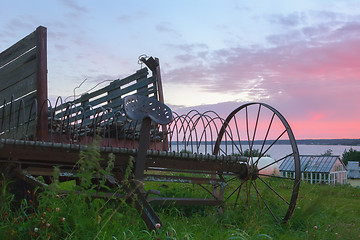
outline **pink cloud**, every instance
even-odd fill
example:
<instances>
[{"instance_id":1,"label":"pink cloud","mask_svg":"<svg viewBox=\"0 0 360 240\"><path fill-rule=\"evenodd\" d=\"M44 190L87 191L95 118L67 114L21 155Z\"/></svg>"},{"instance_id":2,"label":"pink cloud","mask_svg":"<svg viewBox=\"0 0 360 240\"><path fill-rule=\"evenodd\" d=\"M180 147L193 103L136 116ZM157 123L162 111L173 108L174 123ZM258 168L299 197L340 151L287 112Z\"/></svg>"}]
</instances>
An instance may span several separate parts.
<instances>
[{"instance_id":1,"label":"pink cloud","mask_svg":"<svg viewBox=\"0 0 360 240\"><path fill-rule=\"evenodd\" d=\"M185 55L180 55L178 59L184 59L183 66L166 73L166 80L175 82L188 83L197 83L206 91L228 93L237 93L246 91L258 97L259 101L267 102L277 108L292 121L295 122L296 129L302 138L317 137L360 137L360 107L359 103L360 75L360 22L356 21L350 22L342 21L343 16L338 16L333 26L330 22L322 23L314 27L308 26L283 34L268 37L273 47L265 47L255 46L248 48L240 46L211 52L209 50L204 58L192 51L187 51ZM224 104L208 106L224 112ZM282 19L281 24L297 25L297 22L286 22L286 19ZM329 14L323 13L322 18L331 19ZM236 104L226 104L229 113L231 107ZM260 77L263 80L254 81Z\"/></svg>"}]
</instances>

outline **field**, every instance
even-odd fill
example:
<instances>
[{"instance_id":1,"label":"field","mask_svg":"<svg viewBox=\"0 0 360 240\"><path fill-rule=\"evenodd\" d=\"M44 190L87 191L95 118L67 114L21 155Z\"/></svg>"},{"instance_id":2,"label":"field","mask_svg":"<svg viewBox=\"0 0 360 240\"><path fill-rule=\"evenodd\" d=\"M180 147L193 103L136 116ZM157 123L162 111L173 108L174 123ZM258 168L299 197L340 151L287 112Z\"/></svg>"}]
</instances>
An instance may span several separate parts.
<instances>
[{"instance_id":1,"label":"field","mask_svg":"<svg viewBox=\"0 0 360 240\"><path fill-rule=\"evenodd\" d=\"M223 213L219 214L218 208L211 206L153 206L164 225L157 231L149 231L131 202L126 202L115 198L116 194L120 194L125 191L120 187L116 189L107 189L114 193L114 198L92 198L99 186L103 189L107 187L101 180L101 174L106 175L112 170L107 168L101 172L97 172L100 179L100 185L93 184L91 178L94 174L94 169L98 168L97 162L84 161L84 156L79 160L80 168L85 170L79 172L80 184L76 185L71 181L60 183L57 179L57 171L54 171L53 183L43 191L39 189L31 189L25 190L23 198L16 197L9 189L13 182L1 175L0 190L0 239L158 239L193 239L198 240L229 239L360 239L360 203L360 188L355 188L348 185L341 186L313 185L303 182L301 184L298 199L293 216L286 224L281 223L281 216L284 216L288 207L279 197L257 179L256 184L259 194L254 191L242 191L240 195L235 194L240 182L236 178L228 184L224 197L228 199L222 207ZM188 184L169 184L145 182L145 189L160 189L163 196L178 197L205 197L206 191L202 191L198 185ZM291 182L287 184L281 179L263 178L282 196L287 199L291 198L292 189ZM268 206L274 211L274 215L279 216L280 223L277 223L269 212ZM250 185L243 184L241 189L246 190ZM66 189L67 193L60 193Z\"/></svg>"}]
</instances>

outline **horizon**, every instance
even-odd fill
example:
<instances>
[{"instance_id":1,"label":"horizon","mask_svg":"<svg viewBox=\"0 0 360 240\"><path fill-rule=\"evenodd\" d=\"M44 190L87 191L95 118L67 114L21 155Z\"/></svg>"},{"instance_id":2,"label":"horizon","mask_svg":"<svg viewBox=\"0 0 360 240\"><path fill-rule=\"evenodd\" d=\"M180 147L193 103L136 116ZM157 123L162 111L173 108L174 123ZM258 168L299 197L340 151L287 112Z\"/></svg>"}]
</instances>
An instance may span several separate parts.
<instances>
[{"instance_id":1,"label":"horizon","mask_svg":"<svg viewBox=\"0 0 360 240\"><path fill-rule=\"evenodd\" d=\"M167 2L155 0L148 4L138 1L125 2L113 1L102 2L61 0L32 2L15 0L3 3L0 12L0 53L42 25L48 29L48 95L50 99L71 96L75 88L86 80L76 93L82 93L103 81L126 77L139 69L138 57L143 54L160 58L160 62L165 101L175 112L182 113L194 108L200 111L213 110L225 118L232 110L247 102L263 102L277 109L288 120L296 139L360 139L360 101L358 92L360 88L360 48L360 6L357 1L340 2L335 0L305 1L263 1L251 2L235 1L212 2L200 0L196 1Z\"/></svg>"}]
</instances>

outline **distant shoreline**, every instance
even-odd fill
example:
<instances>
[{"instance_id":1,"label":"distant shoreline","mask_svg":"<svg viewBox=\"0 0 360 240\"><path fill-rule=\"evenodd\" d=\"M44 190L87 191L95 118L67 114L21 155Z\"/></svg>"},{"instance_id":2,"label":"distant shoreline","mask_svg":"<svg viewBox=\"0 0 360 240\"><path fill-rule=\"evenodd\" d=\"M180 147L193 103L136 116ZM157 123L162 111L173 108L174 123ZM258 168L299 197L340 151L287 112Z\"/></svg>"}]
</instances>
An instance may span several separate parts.
<instances>
[{"instance_id":1,"label":"distant shoreline","mask_svg":"<svg viewBox=\"0 0 360 240\"><path fill-rule=\"evenodd\" d=\"M337 145L356 146L360 146L360 139L303 139L299 140L296 140L297 144L300 145Z\"/></svg>"},{"instance_id":2,"label":"distant shoreline","mask_svg":"<svg viewBox=\"0 0 360 240\"><path fill-rule=\"evenodd\" d=\"M299 139L301 140L296 140L297 145L335 145L354 146L360 146L360 139ZM276 144L284 144L282 145L290 144L290 140L278 140ZM255 140L254 143L256 145L261 145L263 144L263 140ZM272 144L275 140L267 140L265 144L268 145ZM248 142L243 140L241 142L242 144L246 144ZM176 141L172 141L172 143L176 144ZM227 141L229 142L227 143L231 145L231 141ZM225 142L220 143L225 145ZM215 144L215 140L213 143ZM237 142L239 141L234 141Z\"/></svg>"}]
</instances>

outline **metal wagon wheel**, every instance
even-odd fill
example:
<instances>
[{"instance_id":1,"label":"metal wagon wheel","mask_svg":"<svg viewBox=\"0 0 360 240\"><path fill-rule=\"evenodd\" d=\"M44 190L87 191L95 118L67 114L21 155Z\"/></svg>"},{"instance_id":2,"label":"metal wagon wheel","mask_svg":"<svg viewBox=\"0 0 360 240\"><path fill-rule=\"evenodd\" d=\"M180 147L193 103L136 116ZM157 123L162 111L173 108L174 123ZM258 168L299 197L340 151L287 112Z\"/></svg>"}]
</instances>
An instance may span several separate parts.
<instances>
[{"instance_id":1,"label":"metal wagon wheel","mask_svg":"<svg viewBox=\"0 0 360 240\"><path fill-rule=\"evenodd\" d=\"M214 150L214 155L228 154L237 154L241 156L244 161L239 163L244 167L245 171L239 172L217 172L217 176L228 184L224 189L214 186L214 194L217 194L223 201L223 205L230 205L236 207L242 206L249 207L258 207L265 212L269 212L277 222L286 222L290 219L296 204L299 189L300 179L300 160L297 145L292 131L287 121L277 110L270 106L262 103L250 103L241 106L233 111L226 119L219 133ZM292 165L293 172L285 176L280 172L278 167L286 158Z\"/></svg>"}]
</instances>

